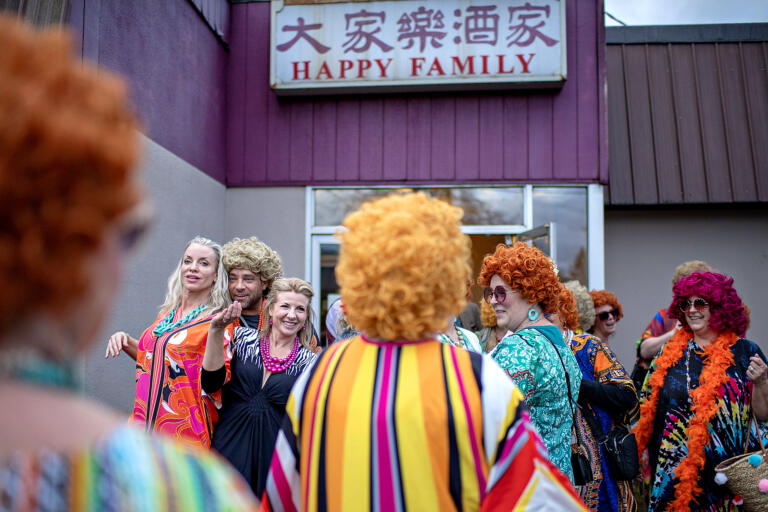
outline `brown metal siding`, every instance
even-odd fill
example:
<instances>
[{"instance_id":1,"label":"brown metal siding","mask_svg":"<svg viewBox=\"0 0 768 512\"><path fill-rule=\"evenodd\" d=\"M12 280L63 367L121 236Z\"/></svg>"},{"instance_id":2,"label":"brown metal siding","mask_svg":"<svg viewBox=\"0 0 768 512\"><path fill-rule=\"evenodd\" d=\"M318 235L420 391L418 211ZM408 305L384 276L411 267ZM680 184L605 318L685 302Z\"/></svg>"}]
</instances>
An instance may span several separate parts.
<instances>
[{"instance_id":1,"label":"brown metal siding","mask_svg":"<svg viewBox=\"0 0 768 512\"><path fill-rule=\"evenodd\" d=\"M738 42L654 43L609 44L607 49L609 159L609 187L607 202L614 205L751 202L768 201L768 42Z\"/></svg>"}]
</instances>

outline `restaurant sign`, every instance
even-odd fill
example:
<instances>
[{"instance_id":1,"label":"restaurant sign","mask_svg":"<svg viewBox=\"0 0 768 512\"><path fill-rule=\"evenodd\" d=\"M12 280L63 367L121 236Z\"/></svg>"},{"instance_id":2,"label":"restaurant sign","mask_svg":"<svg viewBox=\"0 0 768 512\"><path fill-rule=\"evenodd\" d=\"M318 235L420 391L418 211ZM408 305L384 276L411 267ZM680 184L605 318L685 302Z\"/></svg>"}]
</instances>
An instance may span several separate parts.
<instances>
[{"instance_id":1,"label":"restaurant sign","mask_svg":"<svg viewBox=\"0 0 768 512\"><path fill-rule=\"evenodd\" d=\"M487 89L561 85L566 76L565 0L412 0L325 2L293 0L271 0L270 85L279 94L351 93L389 91L395 92L446 89Z\"/></svg>"}]
</instances>

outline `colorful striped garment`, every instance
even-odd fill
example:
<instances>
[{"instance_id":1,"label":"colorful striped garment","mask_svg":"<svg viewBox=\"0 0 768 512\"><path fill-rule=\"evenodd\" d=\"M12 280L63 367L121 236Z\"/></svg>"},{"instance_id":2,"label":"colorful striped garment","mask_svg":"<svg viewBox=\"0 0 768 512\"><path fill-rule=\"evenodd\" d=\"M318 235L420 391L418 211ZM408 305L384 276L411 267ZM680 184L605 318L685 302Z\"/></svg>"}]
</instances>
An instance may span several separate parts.
<instances>
[{"instance_id":1,"label":"colorful striped garment","mask_svg":"<svg viewBox=\"0 0 768 512\"><path fill-rule=\"evenodd\" d=\"M136 397L130 422L150 433L158 432L179 440L191 446L210 448L213 425L216 420L217 411L213 398L202 394L200 377L211 316L201 317L158 337L153 332L155 325L163 319L159 315L155 322L145 330L139 341L136 365ZM229 380L231 352L223 347L226 352L225 357L226 379ZM224 344L228 345L232 337L233 325L225 330Z\"/></svg>"},{"instance_id":2,"label":"colorful striped garment","mask_svg":"<svg viewBox=\"0 0 768 512\"><path fill-rule=\"evenodd\" d=\"M90 447L63 453L43 450L36 453L20 453L0 463L0 511L75 511L158 512L182 510L187 511L225 511L256 510L257 504L244 480L217 456L209 452L191 449L167 439L153 438L130 426L122 426L112 431L103 441Z\"/></svg>"},{"instance_id":3,"label":"colorful striped garment","mask_svg":"<svg viewBox=\"0 0 768 512\"><path fill-rule=\"evenodd\" d=\"M578 488L580 495L590 510L602 512L629 512L638 509L629 481L619 481L614 478L604 454L605 446L600 444L597 436L585 421L579 421L576 425L580 432L580 437L588 452L591 463L594 480ZM633 383L626 370L609 347L597 337L586 333L573 336L570 344L582 373L582 379L617 386L631 390L636 393ZM582 410L592 414L604 434L608 433L614 426L619 425L629 429L633 428L639 417L639 405L637 404L628 411L608 410L593 404L585 404Z\"/></svg>"},{"instance_id":4,"label":"colorful striped garment","mask_svg":"<svg viewBox=\"0 0 768 512\"><path fill-rule=\"evenodd\" d=\"M360 336L335 343L298 379L289 398L284 426L279 434L262 505L266 510L284 511L439 510L585 510L568 480L549 462L545 448L530 421L521 393L490 358L433 340L409 342L375 342Z\"/></svg>"}]
</instances>

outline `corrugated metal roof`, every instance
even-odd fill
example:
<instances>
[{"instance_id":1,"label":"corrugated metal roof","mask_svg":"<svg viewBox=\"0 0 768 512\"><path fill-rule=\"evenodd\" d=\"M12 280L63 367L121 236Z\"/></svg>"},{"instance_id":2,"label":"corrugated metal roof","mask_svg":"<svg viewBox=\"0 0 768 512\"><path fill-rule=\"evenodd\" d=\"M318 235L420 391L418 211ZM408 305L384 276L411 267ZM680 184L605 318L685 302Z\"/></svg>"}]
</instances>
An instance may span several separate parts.
<instances>
[{"instance_id":1,"label":"corrugated metal roof","mask_svg":"<svg viewBox=\"0 0 768 512\"><path fill-rule=\"evenodd\" d=\"M607 29L608 130L609 134L609 189L606 200L611 205L634 205L747 202L768 201L768 41L768 24L692 27L624 27ZM686 33L691 42L680 42Z\"/></svg>"}]
</instances>

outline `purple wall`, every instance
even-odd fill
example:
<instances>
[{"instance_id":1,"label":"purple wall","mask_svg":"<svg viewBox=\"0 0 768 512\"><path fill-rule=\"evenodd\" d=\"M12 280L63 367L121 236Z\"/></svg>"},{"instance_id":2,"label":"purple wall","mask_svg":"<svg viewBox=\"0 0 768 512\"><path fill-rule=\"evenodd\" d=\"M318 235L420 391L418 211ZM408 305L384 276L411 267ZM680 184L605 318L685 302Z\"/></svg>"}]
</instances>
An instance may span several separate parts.
<instances>
[{"instance_id":1,"label":"purple wall","mask_svg":"<svg viewBox=\"0 0 768 512\"><path fill-rule=\"evenodd\" d=\"M568 79L560 91L344 96L317 99L279 98L269 89L269 41L270 3L232 4L230 41L228 145L229 164L226 183L231 186L378 183L410 181L424 183L607 182L607 138L606 133L604 39L602 1L567 0Z\"/></svg>"},{"instance_id":2,"label":"purple wall","mask_svg":"<svg viewBox=\"0 0 768 512\"><path fill-rule=\"evenodd\" d=\"M159 144L219 181L224 182L226 174L226 108L228 51L188 0L73 0L70 12L70 25L82 35L81 46L84 57L123 75L128 80L132 101L139 114L146 134Z\"/></svg>"}]
</instances>

